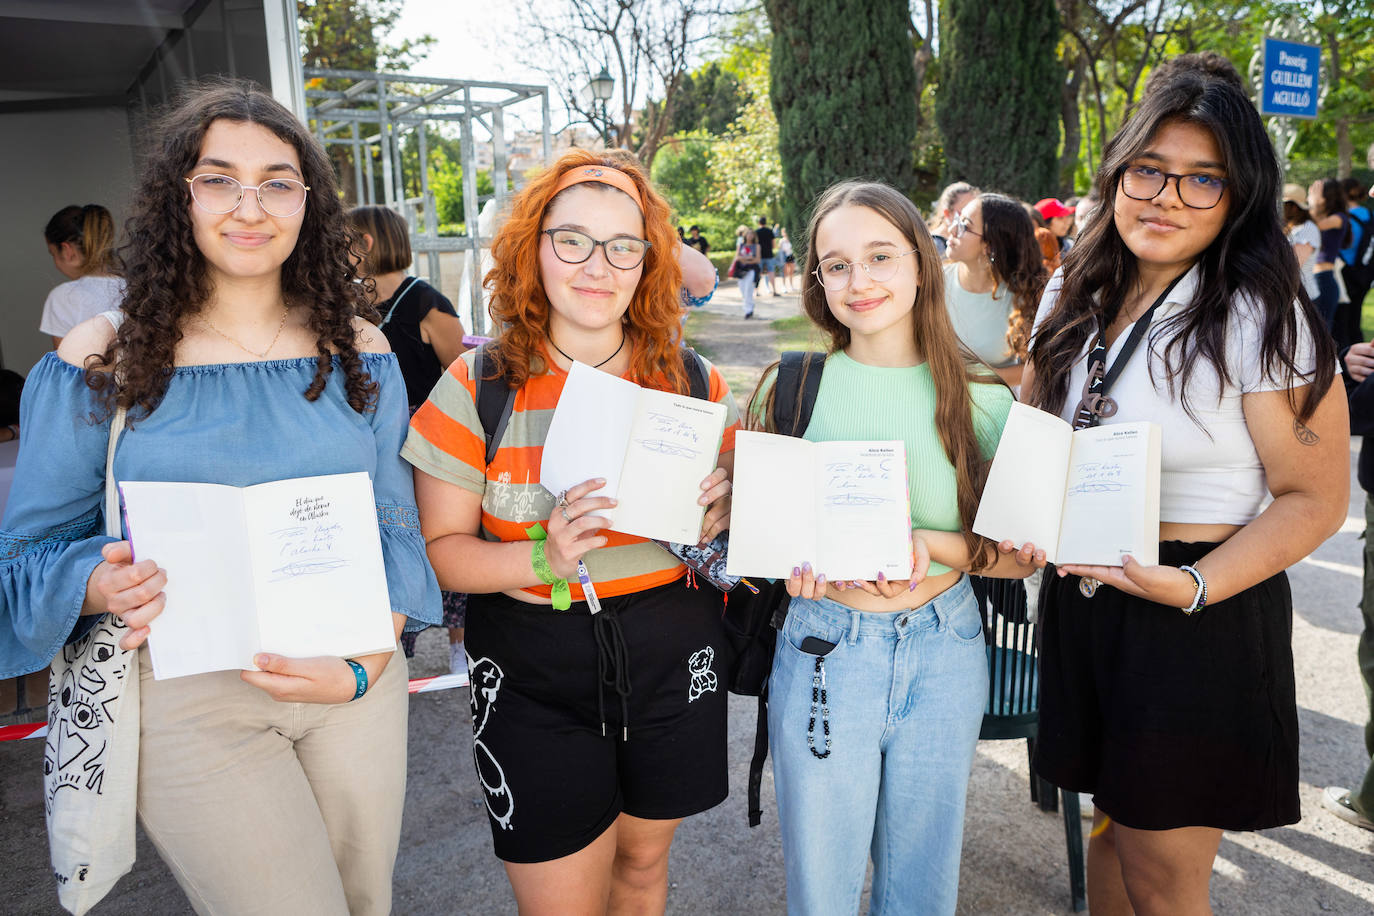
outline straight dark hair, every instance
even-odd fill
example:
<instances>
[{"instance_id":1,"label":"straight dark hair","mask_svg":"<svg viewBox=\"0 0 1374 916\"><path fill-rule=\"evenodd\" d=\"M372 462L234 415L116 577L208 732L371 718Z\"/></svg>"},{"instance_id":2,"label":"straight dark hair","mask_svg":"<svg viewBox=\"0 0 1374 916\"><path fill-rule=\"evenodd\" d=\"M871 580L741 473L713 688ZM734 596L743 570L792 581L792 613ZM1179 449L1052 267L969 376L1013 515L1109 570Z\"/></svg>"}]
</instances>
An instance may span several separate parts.
<instances>
[{"instance_id":1,"label":"straight dark hair","mask_svg":"<svg viewBox=\"0 0 1374 916\"><path fill-rule=\"evenodd\" d=\"M983 234L995 280L1006 285L1013 299L1006 336L1009 353L1023 359L1031 328L1048 277L1041 251L1035 235L1035 225L1031 216L1019 201L1003 194L988 192L980 194Z\"/></svg>"},{"instance_id":2,"label":"straight dark hair","mask_svg":"<svg viewBox=\"0 0 1374 916\"><path fill-rule=\"evenodd\" d=\"M370 277L406 270L413 260L409 236L409 228L404 218L388 207L369 205L356 207L348 212L349 223L355 232L355 244L357 253L363 256L362 272ZM374 242L370 251L364 251L363 234L371 236Z\"/></svg>"},{"instance_id":3,"label":"straight dark hair","mask_svg":"<svg viewBox=\"0 0 1374 916\"><path fill-rule=\"evenodd\" d=\"M1260 352L1246 357L1257 359L1267 375L1288 389L1289 403L1300 421L1309 419L1334 378L1335 353L1332 339L1303 290L1298 266L1279 219L1281 179L1275 153L1257 112L1245 94L1230 83L1185 70L1147 95L1135 114L1107 145L1094 185L1105 207L1115 201L1124 169L1147 148L1159 130L1168 123L1192 123L1211 131L1220 149L1228 183L1228 213L1219 234L1197 259L1198 286L1189 305L1151 329L1150 340L1169 339L1162 355L1168 391L1197 422L1188 397L1191 375L1202 362L1211 365L1225 385L1235 381L1226 363L1225 338L1236 296L1256 302L1263 320ZM1053 308L1037 334L1029 355L1034 367L1029 402L1055 414L1061 413L1068 394L1068 377L1091 337L1110 324L1138 279L1137 259L1121 238L1110 212L1090 221L1078 243L1064 256L1062 285ZM1293 358L1300 338L1298 322L1304 322L1315 349L1315 367L1310 375L1301 376ZM1299 385L1306 385L1300 401L1296 392Z\"/></svg>"}]
</instances>

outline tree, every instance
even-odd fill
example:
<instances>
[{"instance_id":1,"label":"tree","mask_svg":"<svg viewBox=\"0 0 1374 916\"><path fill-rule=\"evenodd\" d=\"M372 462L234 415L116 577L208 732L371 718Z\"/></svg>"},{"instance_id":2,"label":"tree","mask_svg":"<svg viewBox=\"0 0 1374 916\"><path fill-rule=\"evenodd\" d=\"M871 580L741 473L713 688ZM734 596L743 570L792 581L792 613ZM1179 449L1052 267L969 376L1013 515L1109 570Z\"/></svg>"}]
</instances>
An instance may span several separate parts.
<instances>
[{"instance_id":1,"label":"tree","mask_svg":"<svg viewBox=\"0 0 1374 916\"><path fill-rule=\"evenodd\" d=\"M672 115L666 121L668 134L676 135L699 130L714 135L724 134L739 115L746 101L747 94L742 86L740 77L724 69L719 61L711 61L684 75L679 85ZM661 101L654 104L661 107Z\"/></svg>"},{"instance_id":2,"label":"tree","mask_svg":"<svg viewBox=\"0 0 1374 916\"><path fill-rule=\"evenodd\" d=\"M783 218L795 242L801 242L814 198L837 180L858 177L881 179L908 193L913 182L912 145L916 130L916 89L907 0L763 0L773 33L770 91L778 126L778 142L784 185Z\"/></svg>"},{"instance_id":3,"label":"tree","mask_svg":"<svg viewBox=\"0 0 1374 916\"><path fill-rule=\"evenodd\" d=\"M305 67L375 71L383 69L404 70L422 58L435 40L428 35L391 44L386 41L402 11L404 0L297 0L297 8L302 60ZM351 150L345 146L331 145L327 147L345 202L358 202L364 199L356 186L356 177ZM347 80L315 80L308 84L313 88L344 89L351 83ZM356 103L357 107L376 107L371 103Z\"/></svg>"},{"instance_id":4,"label":"tree","mask_svg":"<svg viewBox=\"0 0 1374 916\"><path fill-rule=\"evenodd\" d=\"M523 42L515 49L532 66L549 76L570 112L589 124L602 125L603 119L596 100L585 90L593 74L605 67L614 79L617 98L607 108L608 131L614 144L632 149L648 168L672 123L679 89L699 47L711 37L715 26L735 0L526 0L520 16ZM636 133L634 119L636 102L653 96L660 101L644 108L645 118Z\"/></svg>"},{"instance_id":5,"label":"tree","mask_svg":"<svg viewBox=\"0 0 1374 916\"><path fill-rule=\"evenodd\" d=\"M946 180L967 180L984 188L1000 190L1033 200L1056 187L1060 73L1056 57L1059 29L1053 0L947 0L942 34L943 80L935 111L945 140Z\"/></svg>"},{"instance_id":6,"label":"tree","mask_svg":"<svg viewBox=\"0 0 1374 916\"><path fill-rule=\"evenodd\" d=\"M744 81L751 98L725 137L711 149L709 168L715 184L715 190L709 202L715 208L736 217L738 221L752 226L758 214L775 218L785 209L783 171L779 148L780 131L770 98L769 73L769 57L764 55L756 59L756 70ZM800 225L785 218L784 223L795 238L790 227Z\"/></svg>"}]
</instances>

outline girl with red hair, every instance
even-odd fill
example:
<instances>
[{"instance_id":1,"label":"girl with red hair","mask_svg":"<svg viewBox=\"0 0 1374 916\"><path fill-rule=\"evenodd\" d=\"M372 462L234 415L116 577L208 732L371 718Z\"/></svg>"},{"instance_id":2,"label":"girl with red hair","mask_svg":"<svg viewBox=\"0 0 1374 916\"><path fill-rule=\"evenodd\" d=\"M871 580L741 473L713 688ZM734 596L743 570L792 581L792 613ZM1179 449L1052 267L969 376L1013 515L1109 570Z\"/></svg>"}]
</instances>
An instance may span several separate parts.
<instances>
[{"instance_id":1,"label":"girl with red hair","mask_svg":"<svg viewBox=\"0 0 1374 916\"><path fill-rule=\"evenodd\" d=\"M521 913L662 912L666 902L668 851L680 819L718 804L727 793L725 655L720 592L688 587L685 567L655 543L609 530L598 513L616 502L596 494L605 480L586 480L556 500L538 481L544 438L573 360L648 387L687 393L689 385L681 349L681 273L669 207L634 164L573 150L525 188L493 243L494 268L485 277L499 334L487 348L494 369L481 382L514 388L512 409L490 462L476 403L475 352L456 360L415 415L403 455L414 465L421 527L442 588L469 593L466 642L472 683L474 755L487 800L496 855L504 861ZM708 363L709 396L728 410L718 469L700 484L704 542L729 526L729 473L739 413L725 381ZM594 615L576 576L584 561L601 604ZM595 435L599 417L586 417L588 434Z\"/></svg>"}]
</instances>

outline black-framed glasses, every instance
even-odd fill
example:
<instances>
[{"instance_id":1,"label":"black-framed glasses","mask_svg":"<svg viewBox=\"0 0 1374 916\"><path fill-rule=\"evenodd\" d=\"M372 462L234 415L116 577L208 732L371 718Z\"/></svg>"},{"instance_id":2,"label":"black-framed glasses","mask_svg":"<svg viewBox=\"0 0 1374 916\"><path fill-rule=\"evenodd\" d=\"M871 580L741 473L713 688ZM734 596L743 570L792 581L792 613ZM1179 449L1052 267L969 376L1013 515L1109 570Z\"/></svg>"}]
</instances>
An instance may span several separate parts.
<instances>
[{"instance_id":1,"label":"black-framed glasses","mask_svg":"<svg viewBox=\"0 0 1374 916\"><path fill-rule=\"evenodd\" d=\"M207 173L183 179L188 183L192 197L196 204L208 212L219 215L232 212L241 204L245 191L255 191L261 209L269 215L276 217L289 217L295 215L305 204L309 187L297 180L288 178L276 178L265 181L256 186L247 186L229 176Z\"/></svg>"},{"instance_id":2,"label":"black-framed glasses","mask_svg":"<svg viewBox=\"0 0 1374 916\"><path fill-rule=\"evenodd\" d=\"M1124 168L1121 179L1121 188L1127 197L1138 200L1152 200L1162 192L1170 178L1175 181L1178 197L1184 205L1194 209L1212 209L1219 203L1230 180L1218 176L1204 173L1182 174L1168 173L1148 165L1135 165Z\"/></svg>"},{"instance_id":3,"label":"black-framed glasses","mask_svg":"<svg viewBox=\"0 0 1374 916\"><path fill-rule=\"evenodd\" d=\"M972 228L972 223L966 216L960 215L954 221L951 227L951 235L955 238L960 238L966 233L982 237L982 233L977 231Z\"/></svg>"},{"instance_id":4,"label":"black-framed glasses","mask_svg":"<svg viewBox=\"0 0 1374 916\"><path fill-rule=\"evenodd\" d=\"M632 270L643 262L651 245L649 241L631 236L619 236L606 240L597 240L580 230L555 228L542 231L550 238L554 254L564 263L579 264L589 260L597 246L601 246L607 261L611 266L621 270Z\"/></svg>"},{"instance_id":5,"label":"black-framed glasses","mask_svg":"<svg viewBox=\"0 0 1374 916\"><path fill-rule=\"evenodd\" d=\"M863 260L851 262L838 258L830 258L820 261L815 271L815 275L823 287L832 290L842 290L850 284L855 265L862 267L873 282L880 283L891 279L897 273L898 261L917 250L914 248L900 253L878 252Z\"/></svg>"}]
</instances>

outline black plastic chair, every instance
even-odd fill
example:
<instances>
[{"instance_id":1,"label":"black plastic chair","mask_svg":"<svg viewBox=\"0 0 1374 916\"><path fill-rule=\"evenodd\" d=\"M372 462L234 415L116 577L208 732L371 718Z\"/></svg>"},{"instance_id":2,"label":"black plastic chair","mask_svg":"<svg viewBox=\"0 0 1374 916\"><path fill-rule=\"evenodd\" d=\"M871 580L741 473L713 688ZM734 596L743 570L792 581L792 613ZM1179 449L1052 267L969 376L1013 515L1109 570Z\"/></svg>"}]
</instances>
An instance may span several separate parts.
<instances>
[{"instance_id":1,"label":"black plastic chair","mask_svg":"<svg viewBox=\"0 0 1374 916\"><path fill-rule=\"evenodd\" d=\"M1058 789L1034 771L1034 754L1039 715L1038 648L1036 626L1028 620L1026 593L1022 580L972 577L973 587L982 609L990 678L989 697L980 732L980 740L1026 739L1027 743L1031 800L1045 812L1057 811L1062 803L1069 868L1072 911L1079 913L1087 908L1084 846L1078 793Z\"/></svg>"}]
</instances>

